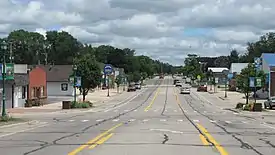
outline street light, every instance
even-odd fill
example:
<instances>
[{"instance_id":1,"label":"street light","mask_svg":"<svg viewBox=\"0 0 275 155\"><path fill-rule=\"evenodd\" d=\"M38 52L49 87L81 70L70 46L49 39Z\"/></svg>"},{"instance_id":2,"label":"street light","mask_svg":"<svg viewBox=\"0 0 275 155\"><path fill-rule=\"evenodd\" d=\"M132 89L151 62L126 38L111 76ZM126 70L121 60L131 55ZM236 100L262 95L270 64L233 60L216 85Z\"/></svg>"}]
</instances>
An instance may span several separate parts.
<instances>
[{"instance_id":1,"label":"street light","mask_svg":"<svg viewBox=\"0 0 275 155\"><path fill-rule=\"evenodd\" d=\"M225 96L223 97L227 98L227 87L228 75L229 71L227 70L223 70L222 73L224 74L225 78Z\"/></svg>"},{"instance_id":2,"label":"street light","mask_svg":"<svg viewBox=\"0 0 275 155\"><path fill-rule=\"evenodd\" d=\"M73 66L74 74L74 83L73 81L74 85L74 103L76 103L76 76L77 66L75 65Z\"/></svg>"},{"instance_id":3,"label":"street light","mask_svg":"<svg viewBox=\"0 0 275 155\"><path fill-rule=\"evenodd\" d=\"M1 45L1 49L3 50L2 53L3 51L2 55L3 53L3 61L2 68L3 66L2 71L2 83L3 87L2 96L3 103L1 104L3 104L2 109L2 117L6 116L6 106L5 102L6 98L5 93L5 80L6 76L5 78L6 72L6 64L5 53L7 49L7 44L4 40Z\"/></svg>"}]
</instances>

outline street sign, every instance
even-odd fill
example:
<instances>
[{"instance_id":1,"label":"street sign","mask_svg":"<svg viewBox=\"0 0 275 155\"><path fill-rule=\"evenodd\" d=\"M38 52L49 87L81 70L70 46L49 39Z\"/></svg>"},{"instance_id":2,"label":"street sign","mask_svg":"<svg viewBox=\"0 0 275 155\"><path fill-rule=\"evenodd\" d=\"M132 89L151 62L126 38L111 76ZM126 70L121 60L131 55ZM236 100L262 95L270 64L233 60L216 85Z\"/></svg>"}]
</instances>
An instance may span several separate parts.
<instances>
[{"instance_id":1,"label":"street sign","mask_svg":"<svg viewBox=\"0 0 275 155\"><path fill-rule=\"evenodd\" d=\"M76 87L80 87L81 85L81 77L76 77L75 87L76 85ZM70 86L74 86L74 76L70 76L69 79L69 83L72 85Z\"/></svg>"},{"instance_id":2,"label":"street sign","mask_svg":"<svg viewBox=\"0 0 275 155\"><path fill-rule=\"evenodd\" d=\"M201 80L201 76L199 75L197 75L197 79L200 81Z\"/></svg>"},{"instance_id":3,"label":"street sign","mask_svg":"<svg viewBox=\"0 0 275 155\"><path fill-rule=\"evenodd\" d=\"M254 59L254 63L257 71L258 70L259 70L262 64L262 59L260 57L255 57Z\"/></svg>"},{"instance_id":4,"label":"street sign","mask_svg":"<svg viewBox=\"0 0 275 155\"><path fill-rule=\"evenodd\" d=\"M111 74L113 71L112 66L110 64L106 64L104 67L104 74L107 75Z\"/></svg>"},{"instance_id":5,"label":"street sign","mask_svg":"<svg viewBox=\"0 0 275 155\"><path fill-rule=\"evenodd\" d=\"M227 76L228 80L231 80L233 77L233 73L229 73Z\"/></svg>"},{"instance_id":6,"label":"street sign","mask_svg":"<svg viewBox=\"0 0 275 155\"><path fill-rule=\"evenodd\" d=\"M262 79L259 77L257 77L256 80L256 87L261 87L262 85Z\"/></svg>"},{"instance_id":7,"label":"street sign","mask_svg":"<svg viewBox=\"0 0 275 155\"><path fill-rule=\"evenodd\" d=\"M249 87L255 87L255 77L249 77Z\"/></svg>"},{"instance_id":8,"label":"street sign","mask_svg":"<svg viewBox=\"0 0 275 155\"><path fill-rule=\"evenodd\" d=\"M14 78L14 64L10 63L6 63L5 70L3 68L3 64L0 64L0 69L1 71L0 80L4 79L2 77L2 73L6 73L5 78L5 80L13 80Z\"/></svg>"}]
</instances>

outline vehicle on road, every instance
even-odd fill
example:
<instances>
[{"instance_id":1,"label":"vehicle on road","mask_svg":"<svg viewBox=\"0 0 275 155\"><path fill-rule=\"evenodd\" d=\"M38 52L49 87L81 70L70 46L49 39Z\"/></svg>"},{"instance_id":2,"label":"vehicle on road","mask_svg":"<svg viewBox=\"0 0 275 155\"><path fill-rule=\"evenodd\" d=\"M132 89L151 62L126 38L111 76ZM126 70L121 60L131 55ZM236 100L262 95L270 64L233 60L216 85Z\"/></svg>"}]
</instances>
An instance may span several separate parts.
<instances>
[{"instance_id":1,"label":"vehicle on road","mask_svg":"<svg viewBox=\"0 0 275 155\"><path fill-rule=\"evenodd\" d=\"M135 83L130 83L128 87L127 92L136 91L136 88Z\"/></svg>"},{"instance_id":2,"label":"vehicle on road","mask_svg":"<svg viewBox=\"0 0 275 155\"><path fill-rule=\"evenodd\" d=\"M182 87L182 83L179 81L177 81L175 86L178 87Z\"/></svg>"},{"instance_id":3,"label":"vehicle on road","mask_svg":"<svg viewBox=\"0 0 275 155\"><path fill-rule=\"evenodd\" d=\"M140 82L136 82L135 85L136 90L137 89L141 89L141 83Z\"/></svg>"},{"instance_id":4,"label":"vehicle on road","mask_svg":"<svg viewBox=\"0 0 275 155\"><path fill-rule=\"evenodd\" d=\"M200 85L199 87L198 85L197 91L200 92L207 92L207 86L205 85Z\"/></svg>"},{"instance_id":5,"label":"vehicle on road","mask_svg":"<svg viewBox=\"0 0 275 155\"><path fill-rule=\"evenodd\" d=\"M183 86L180 91L181 94L190 94L191 92L191 91L190 87L186 86Z\"/></svg>"},{"instance_id":6,"label":"vehicle on road","mask_svg":"<svg viewBox=\"0 0 275 155\"><path fill-rule=\"evenodd\" d=\"M176 79L174 81L174 85L176 85L176 83L180 80Z\"/></svg>"},{"instance_id":7,"label":"vehicle on road","mask_svg":"<svg viewBox=\"0 0 275 155\"><path fill-rule=\"evenodd\" d=\"M275 96L268 98L268 100L264 102L264 108L267 109L267 108L272 109L274 106L275 108Z\"/></svg>"}]
</instances>

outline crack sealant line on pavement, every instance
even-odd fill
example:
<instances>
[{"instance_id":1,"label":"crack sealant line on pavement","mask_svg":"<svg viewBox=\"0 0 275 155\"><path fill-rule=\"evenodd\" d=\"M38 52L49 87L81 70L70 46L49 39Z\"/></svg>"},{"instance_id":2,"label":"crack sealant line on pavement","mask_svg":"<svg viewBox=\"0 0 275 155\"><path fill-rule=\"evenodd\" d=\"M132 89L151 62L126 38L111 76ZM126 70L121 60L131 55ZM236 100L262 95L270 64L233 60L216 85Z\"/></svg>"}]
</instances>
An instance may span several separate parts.
<instances>
[{"instance_id":1,"label":"crack sealant line on pavement","mask_svg":"<svg viewBox=\"0 0 275 155\"><path fill-rule=\"evenodd\" d=\"M188 120L198 131L204 138L202 140L202 136L201 139L203 144L205 145L209 143L213 146L219 151L220 155L228 155L227 151L217 142L205 128L201 125L197 123L197 124L194 123L184 111L181 105L181 103L177 94L176 93L175 89L172 90L174 90L174 94L176 98L176 101L179 107L183 113L184 115Z\"/></svg>"}]
</instances>

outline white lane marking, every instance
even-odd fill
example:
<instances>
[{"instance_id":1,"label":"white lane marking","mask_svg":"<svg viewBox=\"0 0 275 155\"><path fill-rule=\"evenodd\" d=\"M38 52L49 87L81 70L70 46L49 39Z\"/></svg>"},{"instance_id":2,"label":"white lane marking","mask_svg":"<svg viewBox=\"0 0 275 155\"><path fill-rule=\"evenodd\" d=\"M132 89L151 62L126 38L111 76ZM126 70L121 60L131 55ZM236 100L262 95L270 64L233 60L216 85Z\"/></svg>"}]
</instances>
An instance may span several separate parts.
<instances>
[{"instance_id":1,"label":"white lane marking","mask_svg":"<svg viewBox=\"0 0 275 155\"><path fill-rule=\"evenodd\" d=\"M102 119L98 119L98 120L95 121L98 122L102 121Z\"/></svg>"},{"instance_id":2,"label":"white lane marking","mask_svg":"<svg viewBox=\"0 0 275 155\"><path fill-rule=\"evenodd\" d=\"M174 133L183 134L183 132L179 131L170 130L166 129L150 129L150 131L155 131L168 132Z\"/></svg>"},{"instance_id":3,"label":"white lane marking","mask_svg":"<svg viewBox=\"0 0 275 155\"><path fill-rule=\"evenodd\" d=\"M216 123L218 121L213 120L210 120L211 123Z\"/></svg>"},{"instance_id":4,"label":"white lane marking","mask_svg":"<svg viewBox=\"0 0 275 155\"><path fill-rule=\"evenodd\" d=\"M199 120L193 120L193 122L199 122Z\"/></svg>"},{"instance_id":5,"label":"white lane marking","mask_svg":"<svg viewBox=\"0 0 275 155\"><path fill-rule=\"evenodd\" d=\"M162 119L159 121L163 122L167 120L166 119Z\"/></svg>"},{"instance_id":6,"label":"white lane marking","mask_svg":"<svg viewBox=\"0 0 275 155\"><path fill-rule=\"evenodd\" d=\"M196 113L197 113L197 111L193 111Z\"/></svg>"},{"instance_id":7,"label":"white lane marking","mask_svg":"<svg viewBox=\"0 0 275 155\"><path fill-rule=\"evenodd\" d=\"M239 113L234 112L233 114L237 115Z\"/></svg>"},{"instance_id":8,"label":"white lane marking","mask_svg":"<svg viewBox=\"0 0 275 155\"><path fill-rule=\"evenodd\" d=\"M134 112L137 112L137 110L134 110Z\"/></svg>"},{"instance_id":9,"label":"white lane marking","mask_svg":"<svg viewBox=\"0 0 275 155\"><path fill-rule=\"evenodd\" d=\"M76 120L69 120L69 122L74 122Z\"/></svg>"},{"instance_id":10,"label":"white lane marking","mask_svg":"<svg viewBox=\"0 0 275 155\"><path fill-rule=\"evenodd\" d=\"M81 120L81 122L88 122L90 120Z\"/></svg>"},{"instance_id":11,"label":"white lane marking","mask_svg":"<svg viewBox=\"0 0 275 155\"><path fill-rule=\"evenodd\" d=\"M183 122L183 120L179 119L181 120L176 120L179 122Z\"/></svg>"},{"instance_id":12,"label":"white lane marking","mask_svg":"<svg viewBox=\"0 0 275 155\"><path fill-rule=\"evenodd\" d=\"M205 113L207 113L207 111L202 112Z\"/></svg>"},{"instance_id":13,"label":"white lane marking","mask_svg":"<svg viewBox=\"0 0 275 155\"><path fill-rule=\"evenodd\" d=\"M137 119L131 119L128 121L132 122L136 120Z\"/></svg>"},{"instance_id":14,"label":"white lane marking","mask_svg":"<svg viewBox=\"0 0 275 155\"><path fill-rule=\"evenodd\" d=\"M273 129L275 129L275 127L269 125L268 126L265 122L260 125Z\"/></svg>"},{"instance_id":15,"label":"white lane marking","mask_svg":"<svg viewBox=\"0 0 275 155\"><path fill-rule=\"evenodd\" d=\"M19 133L20 133L32 130L37 128L44 127L50 125L46 122L40 122L43 124L30 128L15 132L7 133L9 134L0 135L0 139L2 137L4 137L12 135Z\"/></svg>"},{"instance_id":16,"label":"white lane marking","mask_svg":"<svg viewBox=\"0 0 275 155\"><path fill-rule=\"evenodd\" d=\"M112 121L116 122L120 120L119 119L115 119Z\"/></svg>"},{"instance_id":17,"label":"white lane marking","mask_svg":"<svg viewBox=\"0 0 275 155\"><path fill-rule=\"evenodd\" d=\"M128 112L130 110L124 110L124 112Z\"/></svg>"},{"instance_id":18,"label":"white lane marking","mask_svg":"<svg viewBox=\"0 0 275 155\"><path fill-rule=\"evenodd\" d=\"M143 122L145 122L150 121L148 119L144 119Z\"/></svg>"},{"instance_id":19,"label":"white lane marking","mask_svg":"<svg viewBox=\"0 0 275 155\"><path fill-rule=\"evenodd\" d=\"M114 110L114 112L118 112L118 110Z\"/></svg>"},{"instance_id":20,"label":"white lane marking","mask_svg":"<svg viewBox=\"0 0 275 155\"><path fill-rule=\"evenodd\" d=\"M167 110L164 111L167 112Z\"/></svg>"},{"instance_id":21,"label":"white lane marking","mask_svg":"<svg viewBox=\"0 0 275 155\"><path fill-rule=\"evenodd\" d=\"M182 110L186 113L189 111L186 110Z\"/></svg>"},{"instance_id":22,"label":"white lane marking","mask_svg":"<svg viewBox=\"0 0 275 155\"><path fill-rule=\"evenodd\" d=\"M177 110L174 110L174 112L177 112Z\"/></svg>"},{"instance_id":23,"label":"white lane marking","mask_svg":"<svg viewBox=\"0 0 275 155\"><path fill-rule=\"evenodd\" d=\"M247 122L246 121L242 121L242 123L247 124Z\"/></svg>"},{"instance_id":24,"label":"white lane marking","mask_svg":"<svg viewBox=\"0 0 275 155\"><path fill-rule=\"evenodd\" d=\"M230 121L224 121L228 124L233 123Z\"/></svg>"},{"instance_id":25,"label":"white lane marking","mask_svg":"<svg viewBox=\"0 0 275 155\"><path fill-rule=\"evenodd\" d=\"M159 110L155 109L154 112L157 112Z\"/></svg>"},{"instance_id":26,"label":"white lane marking","mask_svg":"<svg viewBox=\"0 0 275 155\"><path fill-rule=\"evenodd\" d=\"M115 107L112 107L104 111L104 112L108 112L109 111L114 110L123 106L129 103L144 92L146 92L144 91L148 89L143 89L145 90L141 91L137 94L133 96L131 96L123 101L119 103L123 103L123 104L121 104ZM124 103L122 102L126 102ZM128 100L129 99L131 100Z\"/></svg>"}]
</instances>

